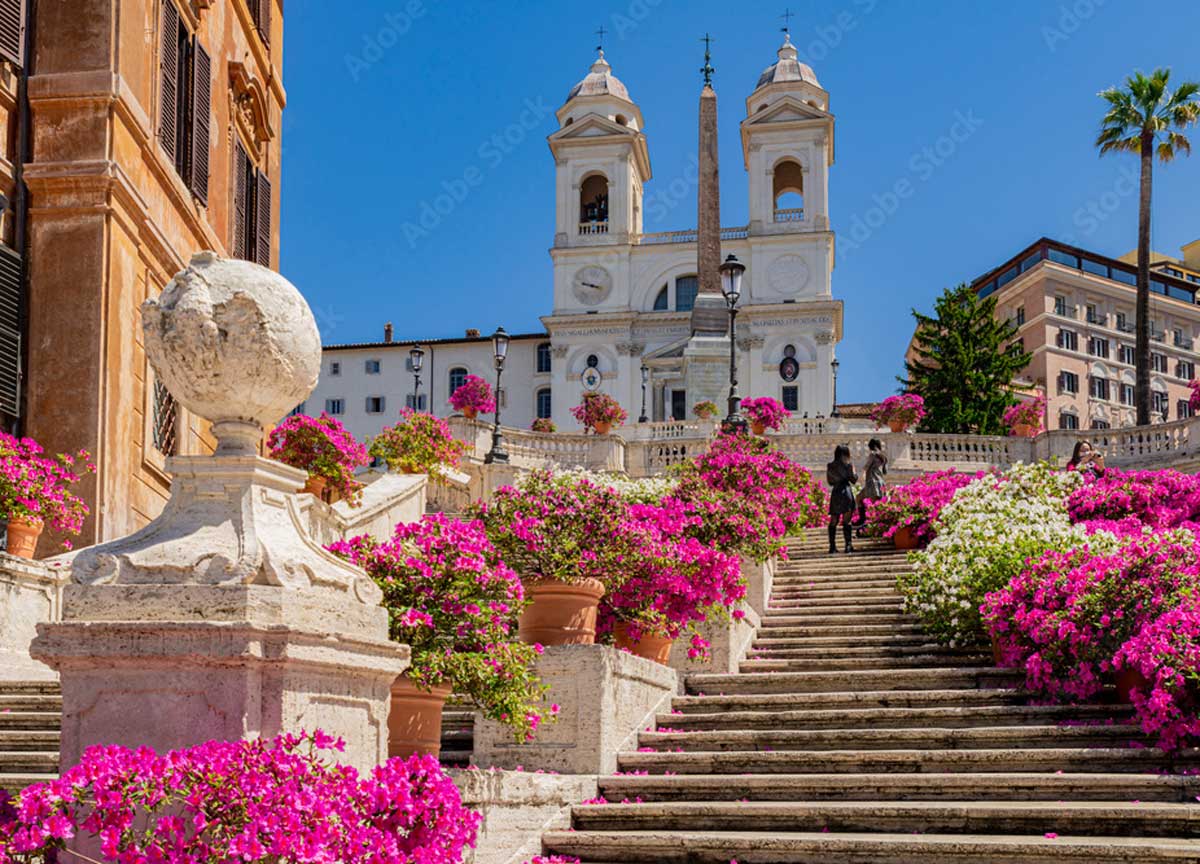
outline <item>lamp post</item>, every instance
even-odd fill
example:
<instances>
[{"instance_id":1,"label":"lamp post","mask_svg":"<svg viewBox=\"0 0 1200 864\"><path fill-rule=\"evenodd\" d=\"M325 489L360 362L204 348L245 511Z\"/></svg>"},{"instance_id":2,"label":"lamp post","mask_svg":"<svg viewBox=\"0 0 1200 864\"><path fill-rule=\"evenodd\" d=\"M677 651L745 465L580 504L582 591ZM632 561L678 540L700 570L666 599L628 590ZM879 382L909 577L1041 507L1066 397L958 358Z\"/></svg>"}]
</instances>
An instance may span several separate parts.
<instances>
[{"instance_id":1,"label":"lamp post","mask_svg":"<svg viewBox=\"0 0 1200 864\"><path fill-rule=\"evenodd\" d=\"M504 448L500 427L501 408L500 403L501 391L500 387L501 377L509 343L509 337L503 327L499 327L492 337L494 353L494 361L496 372L496 386L494 419L491 448L484 458L484 464L509 463L509 456Z\"/></svg>"},{"instance_id":2,"label":"lamp post","mask_svg":"<svg viewBox=\"0 0 1200 864\"><path fill-rule=\"evenodd\" d=\"M836 358L831 361L833 392L833 405L831 413L831 418L836 418L840 417L837 405L837 385L838 371L840 364Z\"/></svg>"},{"instance_id":3,"label":"lamp post","mask_svg":"<svg viewBox=\"0 0 1200 864\"><path fill-rule=\"evenodd\" d=\"M413 411L420 410L419 399L419 390L421 383L420 373L422 368L425 350L418 344L412 347L409 352L411 365L414 375Z\"/></svg>"},{"instance_id":4,"label":"lamp post","mask_svg":"<svg viewBox=\"0 0 1200 864\"><path fill-rule=\"evenodd\" d=\"M647 387L649 376L649 370L647 366L643 364L640 369L641 375L641 411L638 420L638 424L647 423L649 419L646 412L646 403Z\"/></svg>"},{"instance_id":5,"label":"lamp post","mask_svg":"<svg viewBox=\"0 0 1200 864\"><path fill-rule=\"evenodd\" d=\"M742 277L746 268L738 260L735 255L730 254L720 266L721 286L729 311L730 360L729 378L730 384L726 417L723 423L724 431L741 433L746 431L748 423L739 411L740 401L738 390L736 347L736 324L737 304L740 297Z\"/></svg>"}]
</instances>

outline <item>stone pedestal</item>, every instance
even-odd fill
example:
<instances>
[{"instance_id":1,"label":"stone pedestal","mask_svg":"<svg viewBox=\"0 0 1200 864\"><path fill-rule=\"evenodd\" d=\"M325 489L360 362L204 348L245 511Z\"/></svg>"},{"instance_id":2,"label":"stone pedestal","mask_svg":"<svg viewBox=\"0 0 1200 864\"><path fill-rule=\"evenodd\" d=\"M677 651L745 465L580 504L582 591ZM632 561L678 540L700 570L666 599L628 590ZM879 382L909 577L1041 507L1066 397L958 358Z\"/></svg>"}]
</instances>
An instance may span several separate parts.
<instances>
[{"instance_id":1,"label":"stone pedestal","mask_svg":"<svg viewBox=\"0 0 1200 864\"><path fill-rule=\"evenodd\" d=\"M775 558L760 563L752 558L743 556L741 560L741 572L747 583L747 591L745 597L745 603L761 618L764 614L770 600L777 563Z\"/></svg>"},{"instance_id":2,"label":"stone pedestal","mask_svg":"<svg viewBox=\"0 0 1200 864\"><path fill-rule=\"evenodd\" d=\"M685 637L676 640L672 647L669 662L670 666L682 673L705 672L726 674L738 672L740 663L744 660L757 631L760 616L744 602L740 607L744 618L701 624L698 628L700 635L710 643L710 660L689 658L688 653L691 646L690 639Z\"/></svg>"},{"instance_id":3,"label":"stone pedestal","mask_svg":"<svg viewBox=\"0 0 1200 864\"><path fill-rule=\"evenodd\" d=\"M29 648L39 624L56 621L61 617L62 591L68 577L63 569L50 567L41 562L0 553L0 681L30 681L53 680L57 677L51 668L30 656Z\"/></svg>"},{"instance_id":4,"label":"stone pedestal","mask_svg":"<svg viewBox=\"0 0 1200 864\"><path fill-rule=\"evenodd\" d=\"M549 687L548 700L561 706L559 720L542 724L533 743L516 744L510 731L499 723L476 716L473 764L483 767L554 771L566 774L609 774L616 770L616 756L619 751L636 749L637 734L654 724L656 713L667 710L671 699L679 690L679 676L672 668L602 645L548 646L537 664L537 675Z\"/></svg>"},{"instance_id":5,"label":"stone pedestal","mask_svg":"<svg viewBox=\"0 0 1200 864\"><path fill-rule=\"evenodd\" d=\"M727 336L695 335L689 341L683 352L683 377L689 408L702 401L712 401L723 410L728 401L729 383L729 354L730 344Z\"/></svg>"}]
</instances>

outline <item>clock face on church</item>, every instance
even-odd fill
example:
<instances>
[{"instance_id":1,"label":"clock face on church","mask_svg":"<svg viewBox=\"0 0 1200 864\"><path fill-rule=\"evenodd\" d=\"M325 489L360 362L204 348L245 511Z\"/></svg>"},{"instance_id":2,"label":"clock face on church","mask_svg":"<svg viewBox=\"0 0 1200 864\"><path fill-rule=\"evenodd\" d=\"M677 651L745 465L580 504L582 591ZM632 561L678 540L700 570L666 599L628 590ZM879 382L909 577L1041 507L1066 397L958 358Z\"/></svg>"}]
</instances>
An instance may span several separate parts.
<instances>
[{"instance_id":1,"label":"clock face on church","mask_svg":"<svg viewBox=\"0 0 1200 864\"><path fill-rule=\"evenodd\" d=\"M586 306L592 306L603 302L610 294L612 287L612 277L602 266L590 265L581 268L575 273L572 283L574 295L579 302Z\"/></svg>"}]
</instances>

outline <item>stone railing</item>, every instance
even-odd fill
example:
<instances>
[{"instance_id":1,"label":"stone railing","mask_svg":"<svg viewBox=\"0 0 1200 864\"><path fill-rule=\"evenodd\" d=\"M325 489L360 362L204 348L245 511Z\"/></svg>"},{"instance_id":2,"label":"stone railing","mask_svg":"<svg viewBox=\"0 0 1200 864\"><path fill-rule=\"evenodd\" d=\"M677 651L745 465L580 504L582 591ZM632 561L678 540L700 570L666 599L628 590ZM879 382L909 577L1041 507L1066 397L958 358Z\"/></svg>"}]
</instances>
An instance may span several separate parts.
<instances>
[{"instance_id":1,"label":"stone railing","mask_svg":"<svg viewBox=\"0 0 1200 864\"><path fill-rule=\"evenodd\" d=\"M595 470L625 471L626 462L626 442L621 438L613 434L601 436L576 433L540 433L503 426L503 446L509 457L509 463L513 468L526 470L547 467L583 467ZM454 415L448 422L455 437L468 445L465 455L468 463L481 464L490 450L492 429L488 424Z\"/></svg>"},{"instance_id":2,"label":"stone railing","mask_svg":"<svg viewBox=\"0 0 1200 864\"><path fill-rule=\"evenodd\" d=\"M635 235L634 242L639 245L652 245L686 243L692 243L697 241L698 233L696 229L688 229L675 231L644 233L639 235ZM749 226L738 226L740 227L722 228L720 234L720 240L736 240L748 237L749 231Z\"/></svg>"},{"instance_id":3,"label":"stone railing","mask_svg":"<svg viewBox=\"0 0 1200 864\"><path fill-rule=\"evenodd\" d=\"M776 223L788 222L803 221L804 217L804 208L785 208L774 210L773 216Z\"/></svg>"},{"instance_id":4,"label":"stone railing","mask_svg":"<svg viewBox=\"0 0 1200 864\"><path fill-rule=\"evenodd\" d=\"M579 235L596 235L608 233L608 223L605 221L588 221L579 223Z\"/></svg>"}]
</instances>

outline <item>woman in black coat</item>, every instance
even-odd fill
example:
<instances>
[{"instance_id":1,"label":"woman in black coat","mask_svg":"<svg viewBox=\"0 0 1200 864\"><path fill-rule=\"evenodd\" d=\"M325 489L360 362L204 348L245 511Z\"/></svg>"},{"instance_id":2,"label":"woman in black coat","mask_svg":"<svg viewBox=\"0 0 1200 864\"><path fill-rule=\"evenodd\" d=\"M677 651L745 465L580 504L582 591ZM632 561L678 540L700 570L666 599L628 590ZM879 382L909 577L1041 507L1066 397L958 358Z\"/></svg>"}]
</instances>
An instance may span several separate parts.
<instances>
[{"instance_id":1,"label":"woman in black coat","mask_svg":"<svg viewBox=\"0 0 1200 864\"><path fill-rule=\"evenodd\" d=\"M850 449L844 444L836 447L833 461L827 465L827 483L830 489L829 506L830 520L828 529L830 553L836 553L836 535L839 521L842 523L846 554L852 551L852 529L851 524L856 507L855 495L852 487L857 481L857 476L851 461Z\"/></svg>"}]
</instances>

